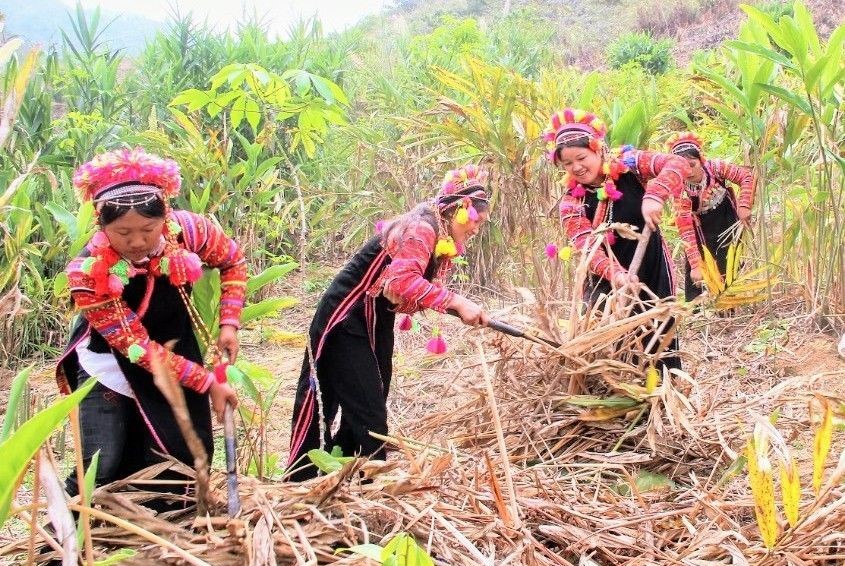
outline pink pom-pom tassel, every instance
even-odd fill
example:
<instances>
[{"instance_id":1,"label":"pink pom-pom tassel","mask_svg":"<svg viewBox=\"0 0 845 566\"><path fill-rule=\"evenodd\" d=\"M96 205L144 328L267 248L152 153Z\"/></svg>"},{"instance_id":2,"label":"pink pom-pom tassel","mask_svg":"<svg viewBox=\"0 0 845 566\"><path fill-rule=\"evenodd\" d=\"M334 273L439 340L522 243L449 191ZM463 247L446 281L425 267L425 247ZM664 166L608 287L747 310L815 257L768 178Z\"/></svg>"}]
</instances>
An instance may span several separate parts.
<instances>
[{"instance_id":1,"label":"pink pom-pom tassel","mask_svg":"<svg viewBox=\"0 0 845 566\"><path fill-rule=\"evenodd\" d=\"M111 274L108 278L107 283L108 287L108 291L111 296L117 297L122 295L123 289L123 284L120 278L115 275Z\"/></svg>"},{"instance_id":2,"label":"pink pom-pom tassel","mask_svg":"<svg viewBox=\"0 0 845 566\"><path fill-rule=\"evenodd\" d=\"M399 329L402 331L409 331L413 328L413 323L412 319L409 315L405 314L400 320L399 325Z\"/></svg>"},{"instance_id":3,"label":"pink pom-pom tassel","mask_svg":"<svg viewBox=\"0 0 845 566\"><path fill-rule=\"evenodd\" d=\"M202 275L202 262L197 254L193 253L187 253L184 257L184 262L186 277L189 283L193 283L199 280Z\"/></svg>"},{"instance_id":4,"label":"pink pom-pom tassel","mask_svg":"<svg viewBox=\"0 0 845 566\"><path fill-rule=\"evenodd\" d=\"M477 211L474 206L470 205L468 209L468 217L470 221L477 222L479 219L479 215Z\"/></svg>"},{"instance_id":5,"label":"pink pom-pom tassel","mask_svg":"<svg viewBox=\"0 0 845 566\"><path fill-rule=\"evenodd\" d=\"M445 341L441 335L437 334L437 335L430 339L427 344L427 352L437 355L441 355L447 351L447 346Z\"/></svg>"},{"instance_id":6,"label":"pink pom-pom tassel","mask_svg":"<svg viewBox=\"0 0 845 566\"><path fill-rule=\"evenodd\" d=\"M548 243L545 248L545 253L548 259L553 259L557 257L558 253L558 246L553 243Z\"/></svg>"},{"instance_id":7,"label":"pink pom-pom tassel","mask_svg":"<svg viewBox=\"0 0 845 566\"><path fill-rule=\"evenodd\" d=\"M106 234L102 231L97 231L92 238L90 242L91 246L96 247L105 247L110 246L110 242Z\"/></svg>"}]
</instances>

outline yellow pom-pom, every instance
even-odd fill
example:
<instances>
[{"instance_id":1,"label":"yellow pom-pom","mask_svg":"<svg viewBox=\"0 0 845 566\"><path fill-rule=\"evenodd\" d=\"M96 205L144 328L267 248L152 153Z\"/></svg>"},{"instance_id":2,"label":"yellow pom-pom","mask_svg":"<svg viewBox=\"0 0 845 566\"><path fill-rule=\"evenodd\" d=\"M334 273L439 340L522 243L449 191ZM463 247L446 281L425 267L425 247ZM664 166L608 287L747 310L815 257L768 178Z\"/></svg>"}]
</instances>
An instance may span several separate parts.
<instances>
[{"instance_id":1,"label":"yellow pom-pom","mask_svg":"<svg viewBox=\"0 0 845 566\"><path fill-rule=\"evenodd\" d=\"M599 131L603 129L604 127L604 123L601 119L597 118L595 118L590 124L595 130Z\"/></svg>"},{"instance_id":2,"label":"yellow pom-pom","mask_svg":"<svg viewBox=\"0 0 845 566\"><path fill-rule=\"evenodd\" d=\"M573 111L573 117L576 122L580 122L586 115L586 112L582 109L577 109Z\"/></svg>"},{"instance_id":3,"label":"yellow pom-pom","mask_svg":"<svg viewBox=\"0 0 845 566\"><path fill-rule=\"evenodd\" d=\"M660 373L654 366L650 366L646 372L645 386L646 392L650 394L655 390L659 383L660 377Z\"/></svg>"},{"instance_id":4,"label":"yellow pom-pom","mask_svg":"<svg viewBox=\"0 0 845 566\"><path fill-rule=\"evenodd\" d=\"M455 214L455 218L456 222L462 225L468 223L469 217L468 210L465 208L459 208Z\"/></svg>"},{"instance_id":5,"label":"yellow pom-pom","mask_svg":"<svg viewBox=\"0 0 845 566\"><path fill-rule=\"evenodd\" d=\"M611 170L610 167L610 163L608 162L604 162L602 167L602 171L604 175L609 175Z\"/></svg>"},{"instance_id":6,"label":"yellow pom-pom","mask_svg":"<svg viewBox=\"0 0 845 566\"><path fill-rule=\"evenodd\" d=\"M441 238L438 241L435 248L435 256L440 257L444 256L449 258L457 256L457 249L455 243L450 239Z\"/></svg>"},{"instance_id":7,"label":"yellow pom-pom","mask_svg":"<svg viewBox=\"0 0 845 566\"><path fill-rule=\"evenodd\" d=\"M558 251L558 256L561 261L567 261L571 259L572 254L572 250L571 246L564 246Z\"/></svg>"}]
</instances>

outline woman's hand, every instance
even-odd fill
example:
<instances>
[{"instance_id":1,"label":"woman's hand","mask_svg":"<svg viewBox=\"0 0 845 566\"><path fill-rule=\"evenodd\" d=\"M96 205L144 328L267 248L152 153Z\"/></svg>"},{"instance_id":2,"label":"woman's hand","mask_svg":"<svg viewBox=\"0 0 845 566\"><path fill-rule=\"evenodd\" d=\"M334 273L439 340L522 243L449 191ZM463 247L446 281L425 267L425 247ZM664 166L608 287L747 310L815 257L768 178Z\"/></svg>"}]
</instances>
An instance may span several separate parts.
<instances>
[{"instance_id":1,"label":"woman's hand","mask_svg":"<svg viewBox=\"0 0 845 566\"><path fill-rule=\"evenodd\" d=\"M219 352L227 357L227 361L231 364L235 364L239 349L239 343L237 335L237 328L231 325L224 325L220 327L220 331L217 343L217 347Z\"/></svg>"},{"instance_id":2,"label":"woman's hand","mask_svg":"<svg viewBox=\"0 0 845 566\"><path fill-rule=\"evenodd\" d=\"M232 404L233 409L237 407L238 401L235 390L227 383L222 383L214 381L209 390L213 410L217 416L219 422L223 422L226 405L228 403Z\"/></svg>"},{"instance_id":3,"label":"woman's hand","mask_svg":"<svg viewBox=\"0 0 845 566\"><path fill-rule=\"evenodd\" d=\"M698 267L690 270L690 278L696 286L700 286L703 280L703 274L701 269L702 268Z\"/></svg>"},{"instance_id":4,"label":"woman's hand","mask_svg":"<svg viewBox=\"0 0 845 566\"><path fill-rule=\"evenodd\" d=\"M646 224L652 231L656 231L661 221L663 209L663 204L651 198L646 198L642 200L641 211Z\"/></svg>"},{"instance_id":5,"label":"woman's hand","mask_svg":"<svg viewBox=\"0 0 845 566\"><path fill-rule=\"evenodd\" d=\"M397 293L392 292L389 288L389 285L385 285L382 291L382 295L393 305L399 305L402 301L402 297Z\"/></svg>"},{"instance_id":6,"label":"woman's hand","mask_svg":"<svg viewBox=\"0 0 845 566\"><path fill-rule=\"evenodd\" d=\"M449 308L455 310L463 323L472 326L486 325L489 320L489 316L484 311L481 306L460 295L455 295L451 303Z\"/></svg>"},{"instance_id":7,"label":"woman's hand","mask_svg":"<svg viewBox=\"0 0 845 566\"><path fill-rule=\"evenodd\" d=\"M737 210L737 214L738 218L741 222L747 226L751 224L751 208L744 206L739 206Z\"/></svg>"},{"instance_id":8,"label":"woman's hand","mask_svg":"<svg viewBox=\"0 0 845 566\"><path fill-rule=\"evenodd\" d=\"M614 287L618 289L628 285L635 285L639 283L637 275L626 272L617 272L613 277L611 282Z\"/></svg>"}]
</instances>

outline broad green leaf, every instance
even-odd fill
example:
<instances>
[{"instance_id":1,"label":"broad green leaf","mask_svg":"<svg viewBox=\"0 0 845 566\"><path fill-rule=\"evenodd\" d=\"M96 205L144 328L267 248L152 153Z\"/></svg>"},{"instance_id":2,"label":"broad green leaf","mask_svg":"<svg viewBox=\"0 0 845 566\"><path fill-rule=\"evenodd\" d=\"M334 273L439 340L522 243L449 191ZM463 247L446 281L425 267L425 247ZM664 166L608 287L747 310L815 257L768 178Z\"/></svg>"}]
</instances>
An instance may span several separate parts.
<instances>
[{"instance_id":1,"label":"broad green leaf","mask_svg":"<svg viewBox=\"0 0 845 566\"><path fill-rule=\"evenodd\" d=\"M237 128L246 114L246 104L247 97L246 93L242 93L241 96L236 99L233 104L230 113L231 126Z\"/></svg>"},{"instance_id":2,"label":"broad green leaf","mask_svg":"<svg viewBox=\"0 0 845 566\"><path fill-rule=\"evenodd\" d=\"M772 94L808 115L812 115L812 111L809 103L807 99L783 88L771 85L763 84L759 84L760 88Z\"/></svg>"},{"instance_id":3,"label":"broad green leaf","mask_svg":"<svg viewBox=\"0 0 845 566\"><path fill-rule=\"evenodd\" d=\"M17 480L24 471L40 446L46 441L56 428L89 392L96 382L96 379L89 379L73 393L57 401L28 420L13 434L0 444L0 454L5 455L0 461L0 526L5 524L11 505Z\"/></svg>"},{"instance_id":4,"label":"broad green leaf","mask_svg":"<svg viewBox=\"0 0 845 566\"><path fill-rule=\"evenodd\" d=\"M245 103L244 110L247 121L250 125L254 133L257 133L257 128L261 118L261 112L258 104L252 97L247 97Z\"/></svg>"},{"instance_id":5,"label":"broad green leaf","mask_svg":"<svg viewBox=\"0 0 845 566\"><path fill-rule=\"evenodd\" d=\"M252 365L245 360L241 359L236 362L234 369L227 370L227 376L236 386L240 386L247 394L248 397L255 403L260 404L262 400L262 396L255 383L251 377L247 373Z\"/></svg>"},{"instance_id":6,"label":"broad green leaf","mask_svg":"<svg viewBox=\"0 0 845 566\"><path fill-rule=\"evenodd\" d=\"M57 203L53 202L49 202L43 206L45 207L65 231L72 242L77 236L77 220L76 216Z\"/></svg>"},{"instance_id":7,"label":"broad green leaf","mask_svg":"<svg viewBox=\"0 0 845 566\"><path fill-rule=\"evenodd\" d=\"M324 450L317 449L313 449L308 451L307 455L311 462L320 470L325 473L330 473L341 469L343 465L355 459L352 457L339 457L333 456Z\"/></svg>"},{"instance_id":8,"label":"broad green leaf","mask_svg":"<svg viewBox=\"0 0 845 566\"><path fill-rule=\"evenodd\" d=\"M62 297L66 295L68 291L69 280L66 272L62 271L63 272L59 272L53 280L53 295L56 297Z\"/></svg>"},{"instance_id":9,"label":"broad green leaf","mask_svg":"<svg viewBox=\"0 0 845 566\"><path fill-rule=\"evenodd\" d=\"M779 53L762 45L738 40L730 40L724 43L728 46L739 50L748 52L770 60L783 66L790 69L795 69L795 66L790 59Z\"/></svg>"},{"instance_id":10,"label":"broad green leaf","mask_svg":"<svg viewBox=\"0 0 845 566\"><path fill-rule=\"evenodd\" d=\"M759 25L775 40L775 42L782 46L785 41L782 35L780 28L772 18L757 8L746 4L740 4L740 8L748 15L750 20Z\"/></svg>"},{"instance_id":11,"label":"broad green leaf","mask_svg":"<svg viewBox=\"0 0 845 566\"><path fill-rule=\"evenodd\" d=\"M218 331L218 323L220 299L221 294L220 287L220 275L218 270L214 269L204 269L202 277L193 285L191 295L191 300L200 316L200 320L212 335L213 338ZM203 343L202 336L198 335L201 346Z\"/></svg>"},{"instance_id":12,"label":"broad green leaf","mask_svg":"<svg viewBox=\"0 0 845 566\"><path fill-rule=\"evenodd\" d=\"M248 306L243 309L241 317L241 322L245 324L254 320L276 313L280 310L287 309L299 303L298 299L291 297L282 297L278 298L270 298Z\"/></svg>"},{"instance_id":13,"label":"broad green leaf","mask_svg":"<svg viewBox=\"0 0 845 566\"><path fill-rule=\"evenodd\" d=\"M258 275L250 276L247 282L246 292L247 298L266 285L277 281L294 269L298 267L298 263L294 262L289 262L279 265L270 266Z\"/></svg>"},{"instance_id":14,"label":"broad green leaf","mask_svg":"<svg viewBox=\"0 0 845 566\"><path fill-rule=\"evenodd\" d=\"M381 558L382 547L378 545L370 543L371 544L362 544L347 548L340 548L335 551L335 555L344 552L348 552L369 558L379 563L383 562Z\"/></svg>"},{"instance_id":15,"label":"broad green leaf","mask_svg":"<svg viewBox=\"0 0 845 566\"><path fill-rule=\"evenodd\" d=\"M837 62L828 55L819 58L807 72L804 78L805 87L808 92L813 92L818 81L829 64Z\"/></svg>"}]
</instances>

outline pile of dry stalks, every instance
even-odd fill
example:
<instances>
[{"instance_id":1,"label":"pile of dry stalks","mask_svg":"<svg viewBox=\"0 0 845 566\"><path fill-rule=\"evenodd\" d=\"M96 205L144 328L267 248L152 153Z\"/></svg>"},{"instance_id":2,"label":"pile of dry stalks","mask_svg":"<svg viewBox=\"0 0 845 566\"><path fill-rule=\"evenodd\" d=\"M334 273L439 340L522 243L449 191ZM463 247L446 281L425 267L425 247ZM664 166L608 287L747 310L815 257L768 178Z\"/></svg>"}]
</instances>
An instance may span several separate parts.
<instances>
[{"instance_id":1,"label":"pile of dry stalks","mask_svg":"<svg viewBox=\"0 0 845 566\"><path fill-rule=\"evenodd\" d=\"M752 394L747 383L727 382L724 375L704 374L694 380L682 371L665 371L657 388L646 388L644 374L664 354L683 311L673 303L643 302L623 290L584 315L565 305L541 305L530 318L543 334L564 344L556 349L530 341L505 339L488 331L474 341L458 374L419 379L416 406L408 407L399 435L384 439L396 447L387 463L355 460L332 474L301 484L262 482L242 477L240 487L242 510L236 519L225 518L225 476L213 472L207 502L211 517L197 518L193 507L156 516L138 504L155 495L143 490L168 463L95 491L91 536L96 549L133 547L140 553L126 564L162 563L232 565L363 563L365 559L337 550L366 542L383 544L398 532L409 532L441 565L698 564L833 564L845 559L845 493L840 487L844 465L833 471L817 497L805 486L800 522L790 529L781 524L775 550L768 550L761 539L740 458L756 414L765 414L784 399L801 397L813 385L804 378L784 381L770 390ZM0 548L0 557L26 553L28 545L43 546L46 533Z\"/></svg>"}]
</instances>

